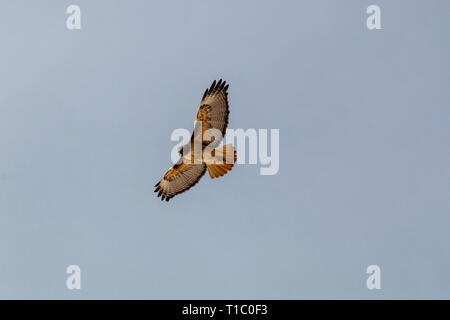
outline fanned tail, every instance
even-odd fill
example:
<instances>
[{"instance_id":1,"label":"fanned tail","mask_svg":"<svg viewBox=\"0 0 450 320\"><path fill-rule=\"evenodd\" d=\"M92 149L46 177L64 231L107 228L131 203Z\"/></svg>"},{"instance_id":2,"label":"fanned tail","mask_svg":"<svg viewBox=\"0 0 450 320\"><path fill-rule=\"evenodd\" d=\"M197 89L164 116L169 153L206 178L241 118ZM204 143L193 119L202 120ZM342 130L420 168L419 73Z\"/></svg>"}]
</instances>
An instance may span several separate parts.
<instances>
[{"instance_id":1,"label":"fanned tail","mask_svg":"<svg viewBox=\"0 0 450 320\"><path fill-rule=\"evenodd\" d=\"M227 171L231 171L237 159L237 153L232 144L227 144L229 145L219 147L214 149L211 154L212 158L205 161L207 165L208 172L211 178L217 178L223 176L229 172Z\"/></svg>"}]
</instances>

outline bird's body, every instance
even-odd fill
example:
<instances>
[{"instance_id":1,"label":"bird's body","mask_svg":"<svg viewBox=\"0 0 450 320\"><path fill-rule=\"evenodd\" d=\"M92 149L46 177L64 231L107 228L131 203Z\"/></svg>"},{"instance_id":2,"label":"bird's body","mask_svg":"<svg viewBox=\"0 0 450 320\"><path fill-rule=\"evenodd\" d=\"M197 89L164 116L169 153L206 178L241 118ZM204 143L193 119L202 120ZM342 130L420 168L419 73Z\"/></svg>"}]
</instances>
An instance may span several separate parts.
<instances>
[{"instance_id":1,"label":"bird's body","mask_svg":"<svg viewBox=\"0 0 450 320\"><path fill-rule=\"evenodd\" d=\"M201 103L196 119L193 132L189 143L181 147L179 151L181 157L175 165L171 167L160 181L155 186L155 190L162 199L168 201L174 196L186 191L196 184L208 169L211 178L221 177L231 170L236 160L236 152L234 148L231 144L224 146L219 146L225 134L228 123L229 110L227 90L228 86L221 78L217 83L214 81L210 88L205 91Z\"/></svg>"}]
</instances>

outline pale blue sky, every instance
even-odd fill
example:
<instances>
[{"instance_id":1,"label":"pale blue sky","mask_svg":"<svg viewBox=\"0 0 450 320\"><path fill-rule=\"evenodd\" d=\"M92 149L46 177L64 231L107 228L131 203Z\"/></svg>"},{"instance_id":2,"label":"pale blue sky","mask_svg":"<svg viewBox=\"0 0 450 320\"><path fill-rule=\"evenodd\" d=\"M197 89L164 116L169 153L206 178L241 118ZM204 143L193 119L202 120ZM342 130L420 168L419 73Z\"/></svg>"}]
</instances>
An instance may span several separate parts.
<instances>
[{"instance_id":1,"label":"pale blue sky","mask_svg":"<svg viewBox=\"0 0 450 320\"><path fill-rule=\"evenodd\" d=\"M450 5L448 1L121 1L88 0L60 1L2 1L0 14L0 298L106 298L191 299L200 298L311 299L450 298L450 145L450 43ZM204 89L220 76L230 83L230 128L280 128L280 170L276 176L260 176L258 165L240 165L219 181L203 178L195 188L167 203L157 200L152 188L170 165L171 133L175 128L191 128ZM67 265L78 264L82 271L82 290L70 292L65 286ZM78 3L82 12L82 31L66 30L66 6ZM382 31L366 29L366 7L373 3L381 6ZM380 265L382 290L369 291L365 286L367 265Z\"/></svg>"}]
</instances>

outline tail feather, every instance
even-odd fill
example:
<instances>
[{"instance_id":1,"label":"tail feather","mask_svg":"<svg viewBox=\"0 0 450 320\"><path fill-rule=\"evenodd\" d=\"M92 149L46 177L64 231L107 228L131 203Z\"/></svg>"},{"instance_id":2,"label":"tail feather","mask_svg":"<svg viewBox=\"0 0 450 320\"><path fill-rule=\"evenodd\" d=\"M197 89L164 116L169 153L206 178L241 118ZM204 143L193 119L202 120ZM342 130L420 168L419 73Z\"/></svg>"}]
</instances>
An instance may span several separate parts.
<instances>
[{"instance_id":1,"label":"tail feather","mask_svg":"<svg viewBox=\"0 0 450 320\"><path fill-rule=\"evenodd\" d=\"M229 172L227 171L231 171L237 159L237 155L236 151L232 145L228 143L228 145L219 147L213 150L212 154L212 159L206 162L207 166L208 172L211 178L217 178L223 176Z\"/></svg>"}]
</instances>

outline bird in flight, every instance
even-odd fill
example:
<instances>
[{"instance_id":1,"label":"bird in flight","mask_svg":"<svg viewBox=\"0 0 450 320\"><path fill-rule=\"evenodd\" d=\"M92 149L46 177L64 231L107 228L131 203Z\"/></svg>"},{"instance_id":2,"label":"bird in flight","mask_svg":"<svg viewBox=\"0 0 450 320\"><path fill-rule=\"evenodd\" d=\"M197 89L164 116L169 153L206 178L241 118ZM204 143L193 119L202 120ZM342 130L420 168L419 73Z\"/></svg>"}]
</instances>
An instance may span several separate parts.
<instances>
[{"instance_id":1,"label":"bird in flight","mask_svg":"<svg viewBox=\"0 0 450 320\"><path fill-rule=\"evenodd\" d=\"M198 182L208 169L211 179L223 176L232 169L237 158L236 151L232 145L219 146L225 134L228 123L229 112L228 97L227 91L229 86L226 82L221 79L218 82L214 81L208 90L207 88L201 100L200 107L197 114L192 135L189 142L178 149L181 158L169 169L161 180L155 185L157 194L163 200L168 201L175 196L186 191L198 183Z\"/></svg>"}]
</instances>

